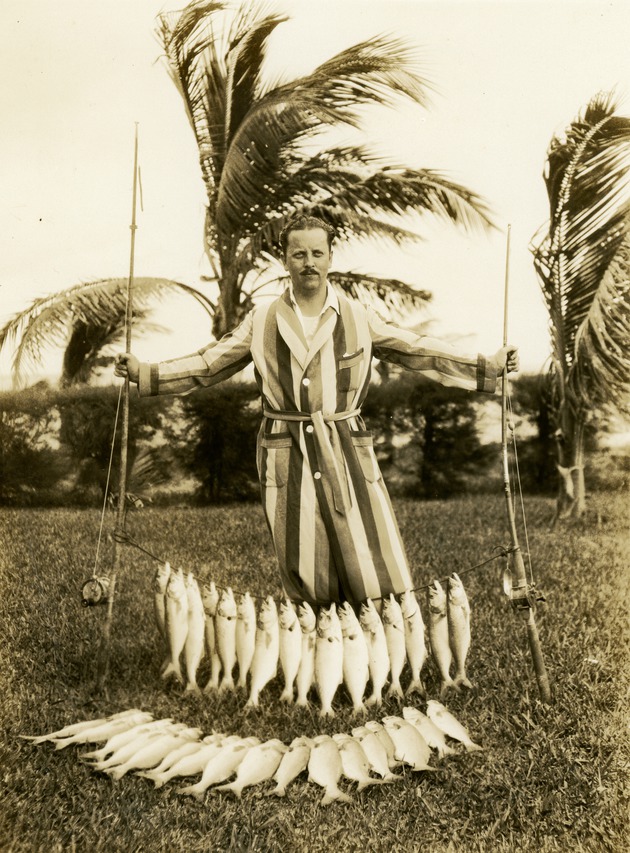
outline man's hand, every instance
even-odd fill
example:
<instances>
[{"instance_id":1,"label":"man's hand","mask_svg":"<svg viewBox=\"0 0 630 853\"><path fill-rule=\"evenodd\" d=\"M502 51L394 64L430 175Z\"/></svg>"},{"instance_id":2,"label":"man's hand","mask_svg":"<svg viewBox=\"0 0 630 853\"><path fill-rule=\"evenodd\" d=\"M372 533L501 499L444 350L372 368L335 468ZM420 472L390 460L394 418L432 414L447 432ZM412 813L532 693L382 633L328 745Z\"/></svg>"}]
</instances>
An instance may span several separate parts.
<instances>
[{"instance_id":1,"label":"man's hand","mask_svg":"<svg viewBox=\"0 0 630 853\"><path fill-rule=\"evenodd\" d=\"M128 377L132 382L137 383L139 375L139 359L130 353L119 353L115 359L115 363L114 372L116 376L126 378Z\"/></svg>"},{"instance_id":2,"label":"man's hand","mask_svg":"<svg viewBox=\"0 0 630 853\"><path fill-rule=\"evenodd\" d=\"M518 371L520 364L520 360L517 347L508 344L497 351L492 359L496 366L498 375L501 375L506 367L508 372Z\"/></svg>"}]
</instances>

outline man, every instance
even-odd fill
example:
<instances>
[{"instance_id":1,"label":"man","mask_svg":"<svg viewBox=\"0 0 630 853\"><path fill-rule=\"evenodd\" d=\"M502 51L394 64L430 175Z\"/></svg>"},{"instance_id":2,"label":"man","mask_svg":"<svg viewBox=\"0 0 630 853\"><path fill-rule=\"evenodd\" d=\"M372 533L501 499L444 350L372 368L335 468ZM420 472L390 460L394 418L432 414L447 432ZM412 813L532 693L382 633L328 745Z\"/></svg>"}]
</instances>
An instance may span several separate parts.
<instances>
[{"instance_id":1,"label":"man","mask_svg":"<svg viewBox=\"0 0 630 853\"><path fill-rule=\"evenodd\" d=\"M155 364L141 364L131 353L117 356L115 373L138 383L140 395L183 393L227 379L252 361L263 402L263 418L257 442L257 462L264 511L277 555L284 589L289 598L317 605L348 600L354 603L405 591L412 583L399 530L374 452L372 436L366 429L359 410L368 391L372 356L424 373L445 385L494 393L498 374L519 368L516 348L504 347L491 358L465 356L433 338L422 337L384 321L374 310L337 294L326 279L332 260L333 229L317 218L299 214L288 223L281 236L283 260L292 282L280 298L252 310L235 330L192 355Z\"/></svg>"}]
</instances>

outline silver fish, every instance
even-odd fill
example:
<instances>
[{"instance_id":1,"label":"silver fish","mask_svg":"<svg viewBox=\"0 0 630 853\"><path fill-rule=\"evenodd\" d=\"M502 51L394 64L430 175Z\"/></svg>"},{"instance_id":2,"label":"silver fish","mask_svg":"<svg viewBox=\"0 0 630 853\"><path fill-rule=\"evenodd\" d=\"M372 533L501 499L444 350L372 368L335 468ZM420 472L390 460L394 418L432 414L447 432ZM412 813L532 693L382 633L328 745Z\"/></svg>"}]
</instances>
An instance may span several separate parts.
<instances>
[{"instance_id":1,"label":"silver fish","mask_svg":"<svg viewBox=\"0 0 630 853\"><path fill-rule=\"evenodd\" d=\"M166 589L171 571L170 563L166 562L159 566L154 577L154 610L157 626L161 637L166 641L165 612L165 599Z\"/></svg>"},{"instance_id":2,"label":"silver fish","mask_svg":"<svg viewBox=\"0 0 630 853\"><path fill-rule=\"evenodd\" d=\"M47 741L52 741L63 738L71 737L89 729L104 725L112 721L120 719L124 719L139 712L139 709L131 709L106 717L98 718L82 721L68 725L60 729L44 735L20 735L19 737L32 742L37 745Z\"/></svg>"},{"instance_id":3,"label":"silver fish","mask_svg":"<svg viewBox=\"0 0 630 853\"><path fill-rule=\"evenodd\" d=\"M415 726L424 738L431 749L435 749L438 753L439 758L456 753L456 751L446 744L446 735L424 714L418 709L410 707L404 707L402 711L403 718Z\"/></svg>"},{"instance_id":4,"label":"silver fish","mask_svg":"<svg viewBox=\"0 0 630 853\"><path fill-rule=\"evenodd\" d=\"M172 733L166 733L148 742L125 762L105 770L113 779L118 780L131 770L155 767L171 751L178 748L187 740L197 740L201 733L199 729L185 728L178 732Z\"/></svg>"},{"instance_id":5,"label":"silver fish","mask_svg":"<svg viewBox=\"0 0 630 853\"><path fill-rule=\"evenodd\" d=\"M279 629L276 603L272 596L267 596L260 608L258 615L255 642L255 649L251 667L250 692L246 707L258 706L260 693L269 682L276 676L279 658Z\"/></svg>"},{"instance_id":6,"label":"silver fish","mask_svg":"<svg viewBox=\"0 0 630 853\"><path fill-rule=\"evenodd\" d=\"M301 642L301 657L296 680L297 690L296 706L308 706L308 695L314 681L315 646L316 638L316 616L312 607L307 602L303 602L298 605L298 619L302 633Z\"/></svg>"},{"instance_id":7,"label":"silver fish","mask_svg":"<svg viewBox=\"0 0 630 853\"><path fill-rule=\"evenodd\" d=\"M215 618L219 600L219 594L213 581L203 584L202 589L202 599L204 607L205 617L205 642L206 652L211 665L211 672L210 677L204 689L205 694L218 689L221 669L221 662L217 651L216 644Z\"/></svg>"},{"instance_id":8,"label":"silver fish","mask_svg":"<svg viewBox=\"0 0 630 853\"><path fill-rule=\"evenodd\" d=\"M428 630L432 655L435 663L440 674L441 680L440 696L444 695L449 687L455 687L450 675L450 669L452 661L452 654L450 646L447 613L447 598L444 590L438 580L434 580L428 591L429 621Z\"/></svg>"},{"instance_id":9,"label":"silver fish","mask_svg":"<svg viewBox=\"0 0 630 853\"><path fill-rule=\"evenodd\" d=\"M186 587L188 602L188 628L184 648L184 656L187 680L185 691L190 692L200 692L197 682L196 677L199 664L204 654L204 647L205 617L201 593L197 581L191 572L186 578Z\"/></svg>"},{"instance_id":10,"label":"silver fish","mask_svg":"<svg viewBox=\"0 0 630 853\"><path fill-rule=\"evenodd\" d=\"M466 660L470 646L471 639L470 618L470 604L461 580L456 573L452 573L448 580L447 613L449 632L449 640L455 664L454 682L456 686L463 686L469 688L473 687L466 674Z\"/></svg>"},{"instance_id":11,"label":"silver fish","mask_svg":"<svg viewBox=\"0 0 630 853\"><path fill-rule=\"evenodd\" d=\"M369 675L369 656L365 636L352 606L349 602L344 602L338 609L338 613L342 631L343 653L343 680L353 704L353 713L358 714L366 713L366 707L363 701Z\"/></svg>"},{"instance_id":12,"label":"silver fish","mask_svg":"<svg viewBox=\"0 0 630 853\"><path fill-rule=\"evenodd\" d=\"M280 700L292 703L294 699L294 685L301 660L302 646L302 637L300 625L298 620L295 606L291 600L287 598L279 604L279 658L284 680L284 688L280 696Z\"/></svg>"},{"instance_id":13,"label":"silver fish","mask_svg":"<svg viewBox=\"0 0 630 853\"><path fill-rule=\"evenodd\" d=\"M327 805L334 801L352 802L352 798L339 789L339 783L342 773L342 764L337 745L329 735L320 735L314 738L308 762L308 779L323 788L325 793L321 801L321 805Z\"/></svg>"},{"instance_id":14,"label":"silver fish","mask_svg":"<svg viewBox=\"0 0 630 853\"><path fill-rule=\"evenodd\" d=\"M218 754L222 747L230 742L239 741L241 739L233 735L232 740L221 735L215 736L215 740L209 741L207 739L197 744L197 749L186 756L181 756L169 766L161 770L157 767L148 771L142 771L137 774L153 781L156 788L160 788L173 778L180 777L194 776L198 773L202 773L211 759Z\"/></svg>"},{"instance_id":15,"label":"silver fish","mask_svg":"<svg viewBox=\"0 0 630 853\"><path fill-rule=\"evenodd\" d=\"M279 739L272 739L251 748L237 768L236 779L232 782L216 787L215 791L228 791L233 793L240 799L243 788L255 785L272 778L276 771L287 748Z\"/></svg>"},{"instance_id":16,"label":"silver fish","mask_svg":"<svg viewBox=\"0 0 630 853\"><path fill-rule=\"evenodd\" d=\"M217 651L220 659L223 673L219 687L219 691L234 689L233 671L236 664L236 634L237 612L236 603L232 589L228 587L221 592L215 618L215 634Z\"/></svg>"},{"instance_id":17,"label":"silver fish","mask_svg":"<svg viewBox=\"0 0 630 853\"><path fill-rule=\"evenodd\" d=\"M395 747L395 758L407 765L414 771L435 770L429 763L430 755L430 749L427 743L418 730L413 725L402 718L393 716L383 718L383 724L393 740Z\"/></svg>"},{"instance_id":18,"label":"silver fish","mask_svg":"<svg viewBox=\"0 0 630 853\"><path fill-rule=\"evenodd\" d=\"M352 728L352 737L358 740L370 764L372 770L377 773L384 779L388 781L393 781L400 780L404 777L391 772L389 764L388 753L384 745L375 732L370 730L365 726ZM392 741L392 761L395 749Z\"/></svg>"},{"instance_id":19,"label":"silver fish","mask_svg":"<svg viewBox=\"0 0 630 853\"><path fill-rule=\"evenodd\" d=\"M365 728L374 733L385 749L387 756L388 766L392 769L399 766L401 762L395 758L395 745L389 733L381 723L374 720L370 720L365 723Z\"/></svg>"},{"instance_id":20,"label":"silver fish","mask_svg":"<svg viewBox=\"0 0 630 853\"><path fill-rule=\"evenodd\" d=\"M173 676L183 685L184 681L181 669L180 658L184 648L188 629L188 599L183 570L181 568L171 571L166 590L165 622L168 645L168 662L161 675L163 679Z\"/></svg>"},{"instance_id":21,"label":"silver fish","mask_svg":"<svg viewBox=\"0 0 630 853\"><path fill-rule=\"evenodd\" d=\"M406 589L401 598L401 611L404 619L406 653L411 673L411 680L406 690L406 696L416 691L424 698L426 693L421 677L421 671L427 659L427 654L424 623L420 607L416 597L411 589Z\"/></svg>"},{"instance_id":22,"label":"silver fish","mask_svg":"<svg viewBox=\"0 0 630 853\"><path fill-rule=\"evenodd\" d=\"M382 618L389 658L391 683L387 693L387 697L396 697L402 700L404 696L400 682L400 678L406 659L405 633L403 616L400 605L393 594L383 600Z\"/></svg>"},{"instance_id":23,"label":"silver fish","mask_svg":"<svg viewBox=\"0 0 630 853\"><path fill-rule=\"evenodd\" d=\"M129 743L134 742L137 738L145 733L161 729L173 722L172 718L165 718L167 719L154 720L136 725L129 729L124 730L110 737L100 749L80 754L79 759L87 761L102 761L119 749Z\"/></svg>"},{"instance_id":24,"label":"silver fish","mask_svg":"<svg viewBox=\"0 0 630 853\"><path fill-rule=\"evenodd\" d=\"M137 711L119 719L112 719L81 731L71 736L63 738L58 738L54 740L56 750L60 750L70 745L80 743L94 743L105 742L113 735L130 728L140 723L148 722L153 718L150 713Z\"/></svg>"},{"instance_id":25,"label":"silver fish","mask_svg":"<svg viewBox=\"0 0 630 853\"><path fill-rule=\"evenodd\" d=\"M256 618L256 610L250 592L242 594L237 604L236 639L236 654L239 670L237 687L245 690L247 686L247 677L250 670L255 648Z\"/></svg>"},{"instance_id":26,"label":"silver fish","mask_svg":"<svg viewBox=\"0 0 630 853\"><path fill-rule=\"evenodd\" d=\"M267 795L275 795L281 797L285 796L287 786L303 772L307 767L310 755L312 741L304 737L295 737L282 757L281 761L273 777L276 784L275 788L267 792Z\"/></svg>"},{"instance_id":27,"label":"silver fish","mask_svg":"<svg viewBox=\"0 0 630 853\"><path fill-rule=\"evenodd\" d=\"M204 768L201 778L198 782L192 785L176 789L176 793L194 796L200 800L203 796L204 792L212 785L220 784L230 778L244 759L249 749L261 742L255 737L237 738L233 742L224 744L219 752L211 758Z\"/></svg>"},{"instance_id":28,"label":"silver fish","mask_svg":"<svg viewBox=\"0 0 630 853\"><path fill-rule=\"evenodd\" d=\"M370 776L370 763L359 741L350 735L342 733L331 736L337 744L342 764L342 773L348 780L358 782L358 792L369 786L384 784L389 781L382 778L378 779Z\"/></svg>"},{"instance_id":29,"label":"silver fish","mask_svg":"<svg viewBox=\"0 0 630 853\"><path fill-rule=\"evenodd\" d=\"M315 680L321 705L320 716L335 716L332 707L332 702L336 692L343 679L343 649L341 627L335 606L333 602L328 608L321 608L317 617L316 630L315 659Z\"/></svg>"},{"instance_id":30,"label":"silver fish","mask_svg":"<svg viewBox=\"0 0 630 853\"><path fill-rule=\"evenodd\" d=\"M367 643L369 668L372 690L370 697L366 701L367 706L374 704L378 706L382 705L382 690L389 674L390 664L384 629L381 619L372 600L368 599L361 607L359 620Z\"/></svg>"},{"instance_id":31,"label":"silver fish","mask_svg":"<svg viewBox=\"0 0 630 853\"><path fill-rule=\"evenodd\" d=\"M467 730L454 716L446 707L436 700L428 700L427 705L427 715L435 724L439 728L449 737L462 743L468 752L480 751L484 748L473 742Z\"/></svg>"}]
</instances>

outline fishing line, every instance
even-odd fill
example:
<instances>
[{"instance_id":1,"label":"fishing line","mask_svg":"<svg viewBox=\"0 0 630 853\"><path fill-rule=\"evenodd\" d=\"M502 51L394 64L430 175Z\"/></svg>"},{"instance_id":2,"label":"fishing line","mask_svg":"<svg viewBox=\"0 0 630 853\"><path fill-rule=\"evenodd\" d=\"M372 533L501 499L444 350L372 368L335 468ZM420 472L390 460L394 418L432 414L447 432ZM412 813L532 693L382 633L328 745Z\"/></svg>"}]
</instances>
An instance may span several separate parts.
<instances>
[{"instance_id":1,"label":"fishing line","mask_svg":"<svg viewBox=\"0 0 630 853\"><path fill-rule=\"evenodd\" d=\"M510 413L512 442L514 457L514 463L516 474L514 478L518 485L519 497L523 529L525 539L528 565L530 578L530 584L534 586L534 580L529 541L527 523L524 504L524 500L518 458L516 435L516 431L514 427L514 417L511 394L508 392L507 400Z\"/></svg>"},{"instance_id":2,"label":"fishing line","mask_svg":"<svg viewBox=\"0 0 630 853\"><path fill-rule=\"evenodd\" d=\"M101 542L106 510L106 506L109 493L109 486L113 462L116 434L120 409L122 397L123 386L121 385L119 391L118 399L114 423L112 440L107 473L100 524L97 542L94 566L92 577L97 578L96 571L98 563L100 546Z\"/></svg>"}]
</instances>

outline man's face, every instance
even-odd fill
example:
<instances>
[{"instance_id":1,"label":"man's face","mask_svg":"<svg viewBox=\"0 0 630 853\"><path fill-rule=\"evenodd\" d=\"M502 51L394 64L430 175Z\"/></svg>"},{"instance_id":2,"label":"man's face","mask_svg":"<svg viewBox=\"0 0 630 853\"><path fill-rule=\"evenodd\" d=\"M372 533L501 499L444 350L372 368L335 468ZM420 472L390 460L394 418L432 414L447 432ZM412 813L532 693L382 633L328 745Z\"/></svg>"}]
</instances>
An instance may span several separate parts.
<instances>
[{"instance_id":1,"label":"man's face","mask_svg":"<svg viewBox=\"0 0 630 853\"><path fill-rule=\"evenodd\" d=\"M288 234L287 247L284 262L286 268L290 275L296 296L313 296L325 288L328 273L332 258L332 253L328 246L327 232L320 228L309 229L292 231Z\"/></svg>"}]
</instances>

